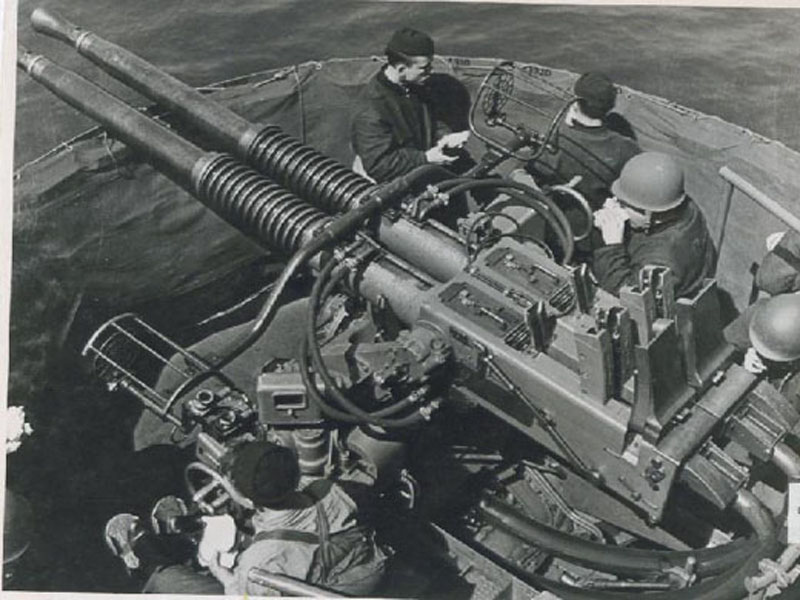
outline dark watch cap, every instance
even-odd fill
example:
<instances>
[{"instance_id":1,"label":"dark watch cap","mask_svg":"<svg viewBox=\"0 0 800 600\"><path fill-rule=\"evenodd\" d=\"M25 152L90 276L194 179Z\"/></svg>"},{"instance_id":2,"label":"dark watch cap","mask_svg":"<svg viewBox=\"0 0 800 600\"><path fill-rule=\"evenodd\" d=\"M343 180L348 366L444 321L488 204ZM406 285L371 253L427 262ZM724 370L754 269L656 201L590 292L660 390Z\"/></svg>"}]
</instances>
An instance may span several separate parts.
<instances>
[{"instance_id":1,"label":"dark watch cap","mask_svg":"<svg viewBox=\"0 0 800 600\"><path fill-rule=\"evenodd\" d=\"M431 37L425 33L411 28L406 27L395 31L389 42L386 50L408 56L433 56L434 52L434 43Z\"/></svg>"},{"instance_id":2,"label":"dark watch cap","mask_svg":"<svg viewBox=\"0 0 800 600\"><path fill-rule=\"evenodd\" d=\"M592 112L596 113L601 116L608 112L614 107L617 91L614 85L611 81L605 74L597 72L589 72L580 76L574 85L574 92L576 96L584 102L584 107L590 108Z\"/></svg>"},{"instance_id":3,"label":"dark watch cap","mask_svg":"<svg viewBox=\"0 0 800 600\"><path fill-rule=\"evenodd\" d=\"M269 442L260 441L244 443L234 449L229 475L232 482L236 489L249 498L258 506L269 506L285 497L288 493L295 490L299 480L299 467L294 453L291 449Z\"/></svg>"}]
</instances>

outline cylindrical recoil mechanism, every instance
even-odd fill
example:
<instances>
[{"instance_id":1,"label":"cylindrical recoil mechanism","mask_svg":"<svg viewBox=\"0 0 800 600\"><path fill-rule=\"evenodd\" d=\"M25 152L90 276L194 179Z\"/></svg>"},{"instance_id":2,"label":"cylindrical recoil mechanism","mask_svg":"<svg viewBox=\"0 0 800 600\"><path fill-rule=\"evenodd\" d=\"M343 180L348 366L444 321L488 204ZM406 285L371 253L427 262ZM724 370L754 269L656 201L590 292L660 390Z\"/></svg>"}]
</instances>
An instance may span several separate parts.
<instances>
[{"instance_id":1,"label":"cylindrical recoil mechanism","mask_svg":"<svg viewBox=\"0 0 800 600\"><path fill-rule=\"evenodd\" d=\"M299 199L283 188L271 182L229 156L220 154L206 157L204 164L195 168L194 179L195 194L207 205L220 214L225 215L226 220L244 233L260 240L268 240L271 247L287 251L296 251L312 238L330 220L317 209Z\"/></svg>"},{"instance_id":2,"label":"cylindrical recoil mechanism","mask_svg":"<svg viewBox=\"0 0 800 600\"><path fill-rule=\"evenodd\" d=\"M268 125L257 133L243 153L245 160L255 168L269 176L301 197L329 212L346 212L355 206L360 198L374 186L370 181L346 168L339 163L308 146L301 143L274 125Z\"/></svg>"}]
</instances>

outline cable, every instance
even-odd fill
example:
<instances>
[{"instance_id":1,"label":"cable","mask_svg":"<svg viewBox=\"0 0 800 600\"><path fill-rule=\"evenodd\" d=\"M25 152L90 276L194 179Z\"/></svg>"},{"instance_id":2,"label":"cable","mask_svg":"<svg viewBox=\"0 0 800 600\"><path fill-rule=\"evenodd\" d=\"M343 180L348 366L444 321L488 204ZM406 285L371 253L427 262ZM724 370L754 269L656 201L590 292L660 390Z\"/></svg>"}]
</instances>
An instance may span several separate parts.
<instances>
[{"instance_id":1,"label":"cable","mask_svg":"<svg viewBox=\"0 0 800 600\"><path fill-rule=\"evenodd\" d=\"M301 268L326 247L337 243L362 226L364 221L380 211L387 200L375 193L370 199L336 219L330 222L314 237L293 255L282 272L249 331L245 332L240 338L235 340L216 362L213 366L218 370L227 365L251 346L263 335L276 313L289 282ZM401 190L400 186L414 180L412 173L400 183L393 182L382 191L387 199L393 199ZM428 173L421 170L415 177Z\"/></svg>"},{"instance_id":2,"label":"cable","mask_svg":"<svg viewBox=\"0 0 800 600\"><path fill-rule=\"evenodd\" d=\"M688 588L650 594L646 596L647 600L741 600L749 595L744 583L748 576L757 571L759 562L764 558L774 556L781 546L778 540L768 512L752 494L739 492L734 507L752 526L756 535L756 540L752 551L741 561L713 578ZM527 574L524 576L535 585L556 594L564 600L623 600L631 598L630 594L625 594L578 588L549 580L540 576Z\"/></svg>"},{"instance_id":3,"label":"cable","mask_svg":"<svg viewBox=\"0 0 800 600\"><path fill-rule=\"evenodd\" d=\"M525 184L505 179L464 180L462 178L442 182L438 187L449 194L454 195L481 188L493 188L499 192L507 194L513 198L531 207L546 220L556 233L564 251L564 263L570 262L574 251L574 235L568 220L561 209L545 194Z\"/></svg>"},{"instance_id":4,"label":"cable","mask_svg":"<svg viewBox=\"0 0 800 600\"><path fill-rule=\"evenodd\" d=\"M350 413L342 411L328 404L318 391L316 385L311 378L312 374L308 360L308 344L307 339L305 336L301 341L299 358L301 378L309 396L314 404L329 418L352 424L362 424L364 419L354 416ZM405 398L404 400L383 409L376 411L372 414L377 417L387 417L400 411L409 406L411 402Z\"/></svg>"},{"instance_id":5,"label":"cable","mask_svg":"<svg viewBox=\"0 0 800 600\"><path fill-rule=\"evenodd\" d=\"M469 262L472 262L470 243L472 237L479 225L482 225L485 221L500 217L504 218L512 222L516 229L519 229L520 223L515 219L509 215L503 213L491 211L487 211L474 220L468 229L465 236L464 243L467 253Z\"/></svg>"},{"instance_id":6,"label":"cable","mask_svg":"<svg viewBox=\"0 0 800 600\"><path fill-rule=\"evenodd\" d=\"M406 417L390 419L386 417L402 410L411 404L411 400L406 398L391 406L374 412L369 412L360 408L342 393L325 366L316 338L316 326L317 312L323 299L322 292L325 287L329 287L325 285L335 267L335 262L329 261L322 270L313 287L309 304L306 342L302 345L301 354L305 354L306 347L310 350L312 365L325 384L325 393L333 398L345 411L340 411L328 405L330 412L336 411L341 416L347 415L347 421L352 423L351 418L357 418L364 422L386 428L393 428L406 427L418 422L425 417L418 411ZM320 397L313 399L321 406L318 401L325 401ZM312 390L309 395L315 394L316 390Z\"/></svg>"},{"instance_id":7,"label":"cable","mask_svg":"<svg viewBox=\"0 0 800 600\"><path fill-rule=\"evenodd\" d=\"M669 568L685 566L688 559L696 558L695 572L701 577L717 575L742 561L756 548L757 538L747 538L714 548L689 551L648 550L611 546L581 539L531 519L495 498L484 496L479 505L480 512L493 524L518 536L551 554L566 558L579 564L604 571L632 575L660 573Z\"/></svg>"}]
</instances>

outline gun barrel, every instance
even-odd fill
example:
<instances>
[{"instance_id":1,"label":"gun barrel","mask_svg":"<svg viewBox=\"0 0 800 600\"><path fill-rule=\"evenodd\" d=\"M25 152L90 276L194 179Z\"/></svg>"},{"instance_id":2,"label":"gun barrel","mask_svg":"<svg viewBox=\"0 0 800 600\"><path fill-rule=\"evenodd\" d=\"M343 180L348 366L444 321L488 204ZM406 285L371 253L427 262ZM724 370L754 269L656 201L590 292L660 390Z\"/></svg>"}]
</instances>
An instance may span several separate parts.
<instances>
[{"instance_id":1,"label":"gun barrel","mask_svg":"<svg viewBox=\"0 0 800 600\"><path fill-rule=\"evenodd\" d=\"M146 157L159 169L191 193L200 201L237 229L267 248L287 252L295 252L320 236L331 222L331 218L260 174L228 155L204 151L74 72L58 65L44 57L20 48L18 55L18 66L60 98L100 123L115 136ZM361 293L373 302L385 297L399 316L407 322L413 322L417 316L426 284L412 273L374 261L366 266L359 284Z\"/></svg>"},{"instance_id":2,"label":"gun barrel","mask_svg":"<svg viewBox=\"0 0 800 600\"><path fill-rule=\"evenodd\" d=\"M143 155L159 169L239 230L269 249L293 252L315 237L331 219L281 187L227 155L207 152L171 131L86 79L42 56L33 54L21 47L17 65L60 98L103 125L115 136Z\"/></svg>"},{"instance_id":3,"label":"gun barrel","mask_svg":"<svg viewBox=\"0 0 800 600\"><path fill-rule=\"evenodd\" d=\"M219 106L206 100L201 93L137 56L70 22L57 13L38 7L31 15L32 26L37 31L65 42L75 47L77 51L109 72L115 77L176 114L203 128L221 142L224 151L234 152L238 141L251 126L249 122L229 110L219 110Z\"/></svg>"},{"instance_id":4,"label":"gun barrel","mask_svg":"<svg viewBox=\"0 0 800 600\"><path fill-rule=\"evenodd\" d=\"M70 44L81 54L121 81L168 109L185 121L192 124L214 139L223 151L230 152L300 196L330 212L343 212L355 206L364 194L374 187L369 180L285 134L278 127L253 124L135 54L103 38L68 21L56 13L40 8L31 13L31 22L34 30ZM322 178L314 176L324 174Z\"/></svg>"},{"instance_id":5,"label":"gun barrel","mask_svg":"<svg viewBox=\"0 0 800 600\"><path fill-rule=\"evenodd\" d=\"M18 67L27 72L30 76L76 109L99 122L113 132L115 136L128 145L146 154L151 161L158 164L159 168L184 187L191 188L191 171L205 152L134 109L111 94L71 71L60 66L43 56L29 52L26 48L20 47L17 60Z\"/></svg>"}]
</instances>

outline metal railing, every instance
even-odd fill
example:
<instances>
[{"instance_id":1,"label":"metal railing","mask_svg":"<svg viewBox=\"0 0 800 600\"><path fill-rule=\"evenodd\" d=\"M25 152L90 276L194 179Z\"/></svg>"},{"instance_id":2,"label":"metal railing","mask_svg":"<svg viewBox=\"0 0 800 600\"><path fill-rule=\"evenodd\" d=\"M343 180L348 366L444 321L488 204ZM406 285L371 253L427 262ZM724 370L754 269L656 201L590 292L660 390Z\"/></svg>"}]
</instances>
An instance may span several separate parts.
<instances>
[{"instance_id":1,"label":"metal railing","mask_svg":"<svg viewBox=\"0 0 800 600\"><path fill-rule=\"evenodd\" d=\"M734 191L737 189L746 195L771 214L799 233L800 233L800 219L769 196L757 188L753 184L736 173L727 166L719 168L719 175L728 183L723 200L722 216L719 222L716 237L716 244L717 250L720 255L723 243Z\"/></svg>"}]
</instances>

